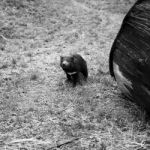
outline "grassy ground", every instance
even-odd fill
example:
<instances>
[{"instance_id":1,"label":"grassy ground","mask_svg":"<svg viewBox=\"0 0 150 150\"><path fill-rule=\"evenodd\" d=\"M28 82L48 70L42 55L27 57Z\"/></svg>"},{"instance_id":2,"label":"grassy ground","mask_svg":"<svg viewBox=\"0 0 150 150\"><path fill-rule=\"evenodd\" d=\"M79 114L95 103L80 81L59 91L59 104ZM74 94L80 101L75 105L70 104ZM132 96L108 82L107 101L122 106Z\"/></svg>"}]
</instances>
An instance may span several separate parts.
<instances>
[{"instance_id":1,"label":"grassy ground","mask_svg":"<svg viewBox=\"0 0 150 150\"><path fill-rule=\"evenodd\" d=\"M134 0L130 1L116 0L44 0L1 0L0 3L0 100L0 149L11 150L68 150L140 150L145 150L148 145L145 141L149 139L150 134L149 130L150 128L149 121L146 121L146 114L134 104L126 100L122 97L116 84L110 76L108 69L108 61L110 49L113 41L119 29L124 16L129 9L133 4ZM59 57L70 52L76 52L82 55L87 61L89 72L89 78L87 82L82 85L78 85L74 88L69 84L65 82L66 77L59 65Z\"/></svg>"}]
</instances>

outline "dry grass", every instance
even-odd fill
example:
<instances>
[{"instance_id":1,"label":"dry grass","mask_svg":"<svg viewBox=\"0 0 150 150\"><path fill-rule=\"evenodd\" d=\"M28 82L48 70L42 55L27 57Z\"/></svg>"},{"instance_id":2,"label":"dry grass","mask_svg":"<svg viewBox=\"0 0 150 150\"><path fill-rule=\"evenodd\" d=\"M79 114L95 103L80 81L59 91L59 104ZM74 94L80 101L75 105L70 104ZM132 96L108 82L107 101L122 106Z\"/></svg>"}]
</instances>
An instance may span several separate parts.
<instances>
[{"instance_id":1,"label":"dry grass","mask_svg":"<svg viewBox=\"0 0 150 150\"><path fill-rule=\"evenodd\" d=\"M123 98L118 89L116 84L109 75L108 66L108 62L109 52L113 41L120 27L120 25L125 14L132 5L134 1L88 0L81 1L76 0L3 0L0 3L0 66L0 149L12 150L48 150L53 149L70 150L83 150L87 149L94 150L141 150L148 149L149 131L149 121L147 121L145 113L134 104ZM71 52L75 52L79 53L87 60L89 71L89 77L88 82L74 88L69 84L65 82L65 75L59 65L59 56Z\"/></svg>"}]
</instances>

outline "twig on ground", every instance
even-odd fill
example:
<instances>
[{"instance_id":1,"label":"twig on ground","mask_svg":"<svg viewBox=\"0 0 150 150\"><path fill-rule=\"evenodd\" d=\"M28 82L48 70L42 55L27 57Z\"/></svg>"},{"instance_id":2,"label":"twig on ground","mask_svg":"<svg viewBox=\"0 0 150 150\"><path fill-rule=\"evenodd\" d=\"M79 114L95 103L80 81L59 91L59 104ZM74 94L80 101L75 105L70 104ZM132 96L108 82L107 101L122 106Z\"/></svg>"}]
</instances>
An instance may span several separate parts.
<instances>
[{"instance_id":1,"label":"twig on ground","mask_svg":"<svg viewBox=\"0 0 150 150\"><path fill-rule=\"evenodd\" d=\"M57 145L49 148L49 149L56 148L54 147L60 148L60 147L71 143L80 139L81 138L72 138L74 139L63 141L62 143L62 141L56 144Z\"/></svg>"},{"instance_id":2,"label":"twig on ground","mask_svg":"<svg viewBox=\"0 0 150 150\"><path fill-rule=\"evenodd\" d=\"M56 143L54 146L53 143L49 141L45 141L37 140L33 138L29 138L31 139L20 139L14 140L8 143L5 143L5 145L10 145L18 143L28 142L32 142L37 144L52 145L49 149L51 149L56 147L57 148L61 147L61 146L69 144L75 141L81 139L79 138L75 138L68 140L57 142Z\"/></svg>"},{"instance_id":3,"label":"twig on ground","mask_svg":"<svg viewBox=\"0 0 150 150\"><path fill-rule=\"evenodd\" d=\"M8 39L2 35L0 35L0 38L1 36L4 40L8 41L10 39Z\"/></svg>"}]
</instances>

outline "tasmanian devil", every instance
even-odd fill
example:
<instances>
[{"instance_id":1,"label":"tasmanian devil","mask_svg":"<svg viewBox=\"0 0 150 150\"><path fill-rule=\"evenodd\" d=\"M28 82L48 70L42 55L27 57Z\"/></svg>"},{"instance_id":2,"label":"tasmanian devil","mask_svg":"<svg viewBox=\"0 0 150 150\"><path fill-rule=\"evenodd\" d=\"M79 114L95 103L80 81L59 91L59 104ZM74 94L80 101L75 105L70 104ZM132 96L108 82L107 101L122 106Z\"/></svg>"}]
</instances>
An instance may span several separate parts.
<instances>
[{"instance_id":1,"label":"tasmanian devil","mask_svg":"<svg viewBox=\"0 0 150 150\"><path fill-rule=\"evenodd\" d=\"M82 74L83 75L85 80L87 79L88 75L87 63L86 62L81 56L82 55L76 54L71 54L68 56L61 56L60 59L60 65L66 74L68 81L71 81L73 84L73 86L76 86L76 83L79 81L80 75L81 72Z\"/></svg>"}]
</instances>

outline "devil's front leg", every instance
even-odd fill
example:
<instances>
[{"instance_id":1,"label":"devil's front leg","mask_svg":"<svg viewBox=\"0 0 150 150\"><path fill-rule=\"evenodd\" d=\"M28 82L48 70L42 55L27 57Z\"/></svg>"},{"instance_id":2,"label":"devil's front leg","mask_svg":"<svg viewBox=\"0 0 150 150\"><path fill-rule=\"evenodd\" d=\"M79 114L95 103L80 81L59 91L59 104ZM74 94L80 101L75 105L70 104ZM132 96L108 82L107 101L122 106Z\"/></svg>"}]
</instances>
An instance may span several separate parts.
<instances>
[{"instance_id":1,"label":"devil's front leg","mask_svg":"<svg viewBox=\"0 0 150 150\"><path fill-rule=\"evenodd\" d=\"M79 79L79 74L77 73L73 75L72 74L73 86L74 87L75 87Z\"/></svg>"},{"instance_id":2,"label":"devil's front leg","mask_svg":"<svg viewBox=\"0 0 150 150\"><path fill-rule=\"evenodd\" d=\"M66 72L67 80L68 81L70 82L72 80L71 75L70 75L67 73Z\"/></svg>"}]
</instances>

